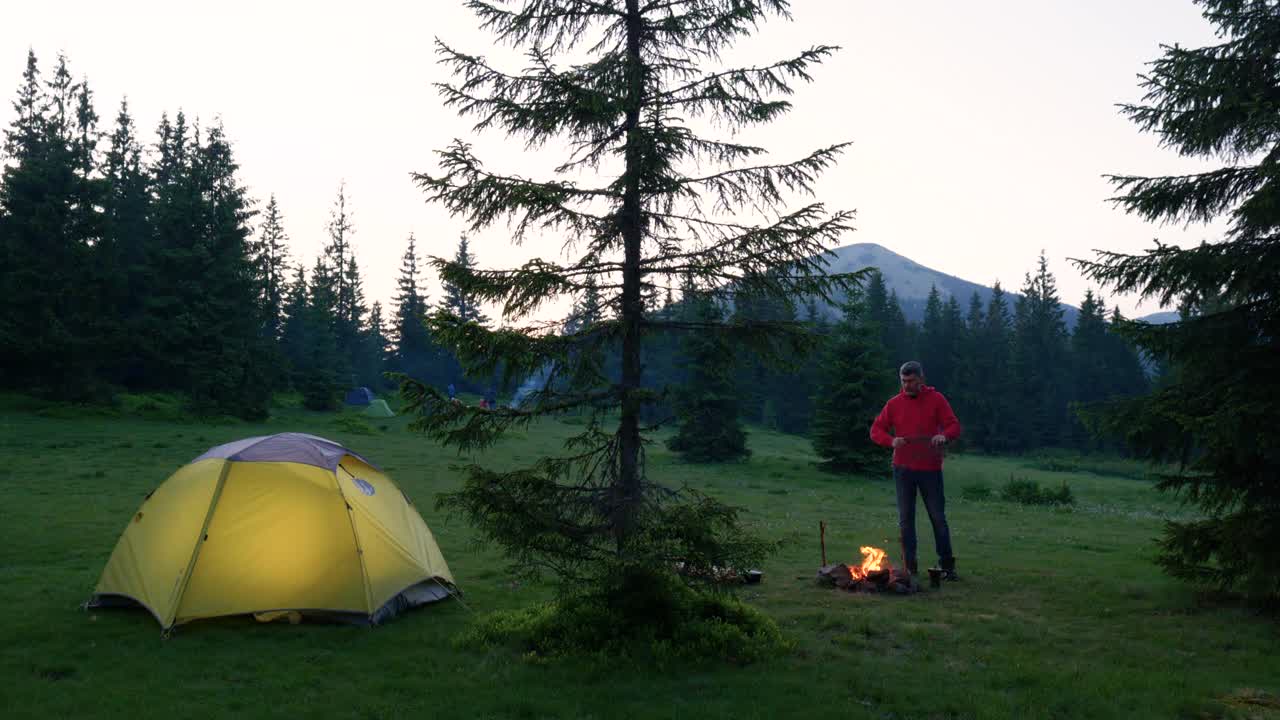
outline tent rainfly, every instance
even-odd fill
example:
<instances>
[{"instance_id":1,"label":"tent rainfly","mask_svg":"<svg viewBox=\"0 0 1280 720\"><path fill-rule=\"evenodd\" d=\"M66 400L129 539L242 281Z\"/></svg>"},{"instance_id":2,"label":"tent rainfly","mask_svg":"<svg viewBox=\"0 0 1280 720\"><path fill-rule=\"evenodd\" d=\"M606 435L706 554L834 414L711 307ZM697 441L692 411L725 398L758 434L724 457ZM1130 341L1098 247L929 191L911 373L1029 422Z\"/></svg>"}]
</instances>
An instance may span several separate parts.
<instances>
[{"instance_id":1,"label":"tent rainfly","mask_svg":"<svg viewBox=\"0 0 1280 720\"><path fill-rule=\"evenodd\" d=\"M386 401L382 399L374 399L364 411L365 416L377 418L385 418L394 417L395 413L391 410Z\"/></svg>"},{"instance_id":2,"label":"tent rainfly","mask_svg":"<svg viewBox=\"0 0 1280 720\"><path fill-rule=\"evenodd\" d=\"M366 387L360 387L347 391L345 398L345 403L349 405L356 405L360 406L367 405L374 401L375 397L372 391Z\"/></svg>"},{"instance_id":3,"label":"tent rainfly","mask_svg":"<svg viewBox=\"0 0 1280 720\"><path fill-rule=\"evenodd\" d=\"M370 461L332 441L306 434L286 433L240 440L213 448L178 470L144 499L119 539L87 607L140 606L151 612L165 630L198 619L250 613L264 621L286 614L295 620L299 615L376 625L407 609L444 598L453 592L454 580L429 528L406 495Z\"/></svg>"}]
</instances>

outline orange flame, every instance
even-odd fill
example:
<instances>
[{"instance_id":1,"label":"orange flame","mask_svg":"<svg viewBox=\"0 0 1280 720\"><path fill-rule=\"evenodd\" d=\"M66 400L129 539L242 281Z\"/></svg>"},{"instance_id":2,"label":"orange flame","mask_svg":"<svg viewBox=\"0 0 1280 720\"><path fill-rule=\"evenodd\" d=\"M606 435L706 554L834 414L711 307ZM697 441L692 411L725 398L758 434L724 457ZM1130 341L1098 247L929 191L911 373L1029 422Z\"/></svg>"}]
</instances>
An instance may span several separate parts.
<instances>
[{"instance_id":1,"label":"orange flame","mask_svg":"<svg viewBox=\"0 0 1280 720\"><path fill-rule=\"evenodd\" d=\"M878 548L867 546L863 546L859 548L864 557L864 559L860 567L850 567L852 577L856 580L861 580L866 578L869 573L882 570L881 564L887 553L883 550Z\"/></svg>"}]
</instances>

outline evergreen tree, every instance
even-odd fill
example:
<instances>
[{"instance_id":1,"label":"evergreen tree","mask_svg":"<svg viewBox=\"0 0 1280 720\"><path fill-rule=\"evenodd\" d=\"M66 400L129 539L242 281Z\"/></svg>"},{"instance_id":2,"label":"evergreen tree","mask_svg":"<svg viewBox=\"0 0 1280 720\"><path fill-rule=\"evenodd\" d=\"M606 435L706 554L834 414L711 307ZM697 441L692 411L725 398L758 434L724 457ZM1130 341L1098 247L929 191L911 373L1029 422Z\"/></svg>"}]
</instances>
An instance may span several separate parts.
<instances>
[{"instance_id":1,"label":"evergreen tree","mask_svg":"<svg viewBox=\"0 0 1280 720\"><path fill-rule=\"evenodd\" d=\"M300 263L295 266L293 279L286 287L283 304L283 318L280 341L280 348L288 365L290 383L295 390L301 389L303 372L310 363L310 354L309 297L310 293L306 278L305 268Z\"/></svg>"},{"instance_id":2,"label":"evergreen tree","mask_svg":"<svg viewBox=\"0 0 1280 720\"><path fill-rule=\"evenodd\" d=\"M748 357L732 364L742 416L771 429L789 432L803 431L807 424L808 404L808 392L796 392L796 373L803 358L784 358L781 363L758 357ZM740 324L760 322L798 324L794 301L752 296L747 293L738 293L734 300L734 320Z\"/></svg>"},{"instance_id":3,"label":"evergreen tree","mask_svg":"<svg viewBox=\"0 0 1280 720\"><path fill-rule=\"evenodd\" d=\"M356 297L354 281L358 279L358 273L352 272L352 261L354 257L352 242L354 231L351 214L347 206L348 202L344 182L339 185L338 193L331 210L327 230L330 241L324 251L326 268L333 270L328 276L333 282L333 299L334 335L339 354L346 358L350 358L358 337L360 322L357 316L359 303Z\"/></svg>"},{"instance_id":4,"label":"evergreen tree","mask_svg":"<svg viewBox=\"0 0 1280 720\"><path fill-rule=\"evenodd\" d=\"M950 371L949 360L950 355L944 320L944 306L938 288L933 284L927 297L924 314L921 322L917 358L924 364L930 384L949 391L948 375Z\"/></svg>"},{"instance_id":5,"label":"evergreen tree","mask_svg":"<svg viewBox=\"0 0 1280 720\"><path fill-rule=\"evenodd\" d=\"M775 353L805 351L816 342L801 323L659 322L644 305L656 279L688 274L717 302L727 303L737 291L780 298L818 296L828 303L849 277L824 274L828 248L846 228L851 215L814 204L757 221L741 209L781 210L784 193L806 190L844 147L828 147L788 164L750 164L764 149L698 135L685 117L714 118L730 130L779 118L791 105L775 98L835 49L821 45L784 61L752 69L704 69L770 15L786 15L787 2L697 0L642 5L638 0L548 0L510 9L478 1L468 4L503 41L528 48L533 66L523 74L504 74L480 58L440 44L444 60L462 76L461 84L441 86L447 103L478 117L480 127L500 127L538 148L554 137L566 137L575 149L552 180L541 182L490 172L461 140L440 154L441 171L416 177L431 199L466 219L472 231L509 219L515 241L543 228L563 233L578 259L562 264L539 259L511 271L468 270L449 260L435 260L444 280L502 308L508 328L488 331L447 312L436 312L431 325L477 372L493 371L500 359L513 376L528 376L551 364L556 375L575 376L571 358L590 364L607 348L618 348L619 376L542 394L526 408L488 412L454 406L433 389L408 380L401 386L418 428L465 448L484 447L513 424L575 407L590 407L594 413L563 458L544 458L533 468L502 471L473 467L463 489L447 497L445 505L463 510L524 569L554 568L569 593L604 592L638 573L667 573L678 559L690 577L711 577L711 566L745 567L759 561L762 544L746 539L733 511L702 495L667 489L645 471L640 409L657 395L645 387L641 353L644 337L669 329L727 338L732 347ZM586 330L563 336L516 324L556 294L580 292L591 275L598 278L605 319ZM577 180L595 171L605 180L594 187ZM575 65L560 67L553 58L575 53Z\"/></svg>"},{"instance_id":6,"label":"evergreen tree","mask_svg":"<svg viewBox=\"0 0 1280 720\"><path fill-rule=\"evenodd\" d=\"M642 346L642 363L646 371L642 385L653 393L651 401L641 406L642 422L657 426L675 417L675 390L685 385L688 375L681 359L681 334L668 328L662 328L645 336ZM685 303L676 301L673 286L666 284L663 305L650 319L660 323L667 323L683 318ZM591 277L581 305L584 313L599 321L600 295L596 279ZM620 368L615 347L610 347L602 361L599 374L613 377L613 368ZM685 297L692 298L691 289ZM566 333L577 332L575 327ZM587 308L597 308L591 313Z\"/></svg>"},{"instance_id":7,"label":"evergreen tree","mask_svg":"<svg viewBox=\"0 0 1280 720\"><path fill-rule=\"evenodd\" d=\"M365 364L360 355L366 349L363 343L366 327L365 321L368 310L365 304L363 285L356 258L352 255L343 271L347 296L346 305L343 309L347 316L346 324L339 322L339 329L351 333L348 337L340 337L339 347L346 347L346 356L353 368ZM357 382L353 379L353 384L367 384L369 377Z\"/></svg>"},{"instance_id":8,"label":"evergreen tree","mask_svg":"<svg viewBox=\"0 0 1280 720\"><path fill-rule=\"evenodd\" d=\"M381 302L375 301L370 310L366 327L364 333L364 341L366 348L362 358L366 364L361 373L362 377L367 378L366 384L370 386L382 386L386 384L384 374L388 367L391 346L386 327Z\"/></svg>"},{"instance_id":9,"label":"evergreen tree","mask_svg":"<svg viewBox=\"0 0 1280 720\"><path fill-rule=\"evenodd\" d=\"M1013 372L1013 319L1008 307L1004 290L998 281L994 285L986 308L983 327L975 333L978 339L977 372L978 403L975 417L965 421L969 442L994 452L1007 452L1017 447L1019 439L1016 431L1020 424L1021 393L1017 389Z\"/></svg>"},{"instance_id":10,"label":"evergreen tree","mask_svg":"<svg viewBox=\"0 0 1280 720\"><path fill-rule=\"evenodd\" d=\"M31 52L14 107L16 119L5 135L4 152L9 161L0 172L0 284L5 307L0 316L0 350L5 356L4 384L80 400L95 392L98 353L94 350L100 289L93 283L92 249L100 237L101 184L93 177L92 148L81 143L80 137L92 137L92 112L81 113L84 127L77 126L76 105L88 99L71 79L65 57L60 56L53 80L42 84L35 55Z\"/></svg>"},{"instance_id":11,"label":"evergreen tree","mask_svg":"<svg viewBox=\"0 0 1280 720\"><path fill-rule=\"evenodd\" d=\"M1089 289L1085 295L1075 327L1071 333L1072 389L1072 402L1087 405L1107 398L1111 387L1110 372L1106 350L1108 339L1105 303ZM1070 444L1083 447L1088 445L1088 438L1084 436L1084 428L1076 422L1069 428Z\"/></svg>"},{"instance_id":12,"label":"evergreen tree","mask_svg":"<svg viewBox=\"0 0 1280 720\"><path fill-rule=\"evenodd\" d=\"M289 262L288 237L283 226L283 217L273 193L266 206L258 240L250 246L250 255L258 288L258 306L260 315L263 319L263 334L274 341L279 339L284 318L284 297L287 280L287 270Z\"/></svg>"},{"instance_id":13,"label":"evergreen tree","mask_svg":"<svg viewBox=\"0 0 1280 720\"><path fill-rule=\"evenodd\" d=\"M985 385L990 379L982 377L984 349L981 343L981 335L986 320L982 301L978 292L974 291L969 299L967 313L963 320L953 319L948 321L956 326L956 343L957 353L949 397L953 398L952 405L959 417L963 418L966 431L961 440L966 446L982 448L983 437L973 435L972 431L975 425L981 426L979 415L989 411L990 405L983 394ZM954 307L948 306L948 316L959 315L958 301Z\"/></svg>"},{"instance_id":14,"label":"evergreen tree","mask_svg":"<svg viewBox=\"0 0 1280 720\"><path fill-rule=\"evenodd\" d=\"M346 271L347 283L351 300L351 317L355 325L355 336L347 340L349 347L346 358L352 371L350 381L353 386L379 386L384 382L386 369L377 348L369 309L366 303L362 280L357 261L353 254L349 259Z\"/></svg>"},{"instance_id":15,"label":"evergreen tree","mask_svg":"<svg viewBox=\"0 0 1280 720\"><path fill-rule=\"evenodd\" d=\"M461 285L442 279L442 296L441 303L443 308L457 317L462 322L475 322L485 326L489 320L481 310L477 299ZM465 233L460 236L456 253L453 262L459 267L469 271L476 267L476 259L470 251L467 235ZM598 307L598 295L596 304Z\"/></svg>"},{"instance_id":16,"label":"evergreen tree","mask_svg":"<svg viewBox=\"0 0 1280 720\"><path fill-rule=\"evenodd\" d=\"M1111 315L1107 322L1105 341L1102 350L1107 371L1104 399L1143 395L1150 391L1152 383L1138 350L1132 341L1123 333L1118 330L1127 322L1117 308L1113 308Z\"/></svg>"},{"instance_id":17,"label":"evergreen tree","mask_svg":"<svg viewBox=\"0 0 1280 720\"><path fill-rule=\"evenodd\" d=\"M865 322L874 327L878 341L884 351L883 358L886 363L885 372L895 372L899 364L909 358L903 341L906 331L906 322L896 295L891 295L879 270L875 270L869 277L863 302Z\"/></svg>"},{"instance_id":18,"label":"evergreen tree","mask_svg":"<svg viewBox=\"0 0 1280 720\"><path fill-rule=\"evenodd\" d=\"M602 320L602 311L601 300L597 279L593 276L585 280L585 286L577 315L580 328L586 329Z\"/></svg>"},{"instance_id":19,"label":"evergreen tree","mask_svg":"<svg viewBox=\"0 0 1280 720\"><path fill-rule=\"evenodd\" d=\"M340 389L350 375L348 357L339 351L337 336L338 282L336 276L342 274L328 265L326 256L317 257L312 273L305 314L306 338L308 342L306 349L307 355L297 381L298 389L303 393L305 406L312 410L325 411L338 409L340 401Z\"/></svg>"},{"instance_id":20,"label":"evergreen tree","mask_svg":"<svg viewBox=\"0 0 1280 720\"><path fill-rule=\"evenodd\" d=\"M1047 268L1047 257L1041 252L1035 274L1028 273L1022 292L1015 305L1013 377L1019 389L1017 438L1020 449L1057 445L1061 440L1067 414L1069 375L1062 360L1067 354L1067 335L1055 279Z\"/></svg>"},{"instance_id":21,"label":"evergreen tree","mask_svg":"<svg viewBox=\"0 0 1280 720\"><path fill-rule=\"evenodd\" d=\"M146 385L146 363L137 349L151 343L145 335L146 309L145 299L151 285L150 181L142 159L142 150L126 100L122 100L102 166L106 189L103 237L97 253L97 263L102 280L102 315L112 319L103 342L107 376L110 381L134 388Z\"/></svg>"},{"instance_id":22,"label":"evergreen tree","mask_svg":"<svg viewBox=\"0 0 1280 720\"><path fill-rule=\"evenodd\" d=\"M890 311L888 289L882 273L877 268L869 274L863 302L863 311L867 324L876 326L879 332L883 333L888 324ZM885 335L881 334L881 344L885 344Z\"/></svg>"},{"instance_id":23,"label":"evergreen tree","mask_svg":"<svg viewBox=\"0 0 1280 720\"><path fill-rule=\"evenodd\" d=\"M821 392L821 386L826 373L826 355L831 332L831 327L825 316L818 312L815 302L809 301L806 305L804 323L810 332L823 340L815 351L802 358L798 369L785 379L791 383L787 390L790 397L782 403L779 415L779 427L785 432L807 435L811 435L816 412L816 402ZM884 361L885 352L882 344L879 348L879 355Z\"/></svg>"},{"instance_id":24,"label":"evergreen tree","mask_svg":"<svg viewBox=\"0 0 1280 720\"><path fill-rule=\"evenodd\" d=\"M391 366L398 372L433 384L442 385L452 381L447 367L441 367L441 361L425 323L428 296L420 289L419 271L415 237L410 233L397 285L391 335L392 349Z\"/></svg>"},{"instance_id":25,"label":"evergreen tree","mask_svg":"<svg viewBox=\"0 0 1280 720\"><path fill-rule=\"evenodd\" d=\"M895 373L902 362L911 359L918 358L916 337L917 333L913 325L907 322L899 299L895 290L890 291L884 332L885 346L891 356L889 360L890 367Z\"/></svg>"},{"instance_id":26,"label":"evergreen tree","mask_svg":"<svg viewBox=\"0 0 1280 720\"><path fill-rule=\"evenodd\" d=\"M1158 461L1183 461L1182 471L1164 475L1159 485L1199 506L1201 518L1167 523L1159 561L1170 574L1275 598L1280 592L1280 447L1271 437L1280 415L1280 210L1274 159L1280 146L1280 116L1272 100L1280 90L1275 64L1280 52L1280 11L1273 2L1198 0L1206 19L1215 25L1220 42L1202 48L1166 47L1142 82L1147 91L1142 104L1124 106L1124 113L1144 131L1158 133L1163 144L1183 155L1225 160L1224 168L1170 177L1112 177L1121 194L1116 201L1127 211L1152 221L1186 223L1226 216L1231 221L1223 240L1186 249L1160 243L1143 255L1101 252L1096 261L1078 263L1089 276L1121 292L1135 291L1166 304L1185 299L1196 312L1180 322L1159 326L1120 322L1121 329L1152 356L1169 358L1170 374L1151 395L1116 403L1097 426L1105 436L1124 438L1138 455Z\"/></svg>"},{"instance_id":27,"label":"evergreen tree","mask_svg":"<svg viewBox=\"0 0 1280 720\"><path fill-rule=\"evenodd\" d=\"M945 372L938 385L953 390L959 389L959 377L962 373L965 360L962 348L967 330L958 299L953 295L948 298L943 308L942 332Z\"/></svg>"},{"instance_id":28,"label":"evergreen tree","mask_svg":"<svg viewBox=\"0 0 1280 720\"><path fill-rule=\"evenodd\" d=\"M189 296L188 316L194 322L188 346L182 350L188 354L186 387L197 412L230 414L249 419L265 418L270 400L270 379L275 343L261 335L262 319L256 310L257 288L249 254L250 221L254 214L247 193L236 177L238 166L220 123L211 127L202 143L197 132L190 169L195 215L191 220L200 235L192 239L186 277L199 278L200 283Z\"/></svg>"},{"instance_id":29,"label":"evergreen tree","mask_svg":"<svg viewBox=\"0 0 1280 720\"><path fill-rule=\"evenodd\" d=\"M865 300L856 292L850 292L844 306L843 318L832 328L825 353L824 372L819 382L811 437L815 451L823 460L821 467L832 472L851 473L869 473L884 466L884 452L870 440L869 429L886 398L892 396L893 386L884 367L889 364L884 357L875 326L867 320Z\"/></svg>"},{"instance_id":30,"label":"evergreen tree","mask_svg":"<svg viewBox=\"0 0 1280 720\"><path fill-rule=\"evenodd\" d=\"M104 220L102 210L107 191L106 184L98 171L98 147L101 135L97 128L99 118L92 104L92 94L87 79L83 79L72 87L75 112L61 138L69 153L74 176L71 204L71 233L78 243L89 248L89 256L93 257L102 240ZM100 346L101 338L97 321L98 300L102 293L102 278L95 263L79 274L82 301L87 300L81 312L86 321L86 328L94 328L88 342ZM60 57L60 69L65 70L65 59Z\"/></svg>"},{"instance_id":31,"label":"evergreen tree","mask_svg":"<svg viewBox=\"0 0 1280 720\"><path fill-rule=\"evenodd\" d=\"M677 432L668 441L668 447L687 461L698 463L726 462L744 459L751 454L746 445L746 436L739 418L739 389L731 377L734 366L732 349L724 335L715 333L695 333L685 336L682 351L683 363L687 369L687 379L676 398ZM695 292L694 296L686 299L689 321L709 325L719 324L723 319L721 310L711 296Z\"/></svg>"},{"instance_id":32,"label":"evergreen tree","mask_svg":"<svg viewBox=\"0 0 1280 720\"><path fill-rule=\"evenodd\" d=\"M937 287L933 286L927 298L925 312L921 327L917 357L923 362L931 385L950 392L955 384L955 377L960 351L959 345L964 332L963 321L958 302L953 296L944 302Z\"/></svg>"},{"instance_id":33,"label":"evergreen tree","mask_svg":"<svg viewBox=\"0 0 1280 720\"><path fill-rule=\"evenodd\" d=\"M148 340L136 350L144 368L145 387L168 390L186 386L190 374L188 364L201 330L196 311L200 304L199 291L204 282L200 277L198 238L204 233L197 223L199 199L193 176L192 143L184 112L179 111L172 123L164 113L156 129L157 138L156 151L149 170L152 180L151 215L148 259L150 288L146 295L140 335Z\"/></svg>"}]
</instances>

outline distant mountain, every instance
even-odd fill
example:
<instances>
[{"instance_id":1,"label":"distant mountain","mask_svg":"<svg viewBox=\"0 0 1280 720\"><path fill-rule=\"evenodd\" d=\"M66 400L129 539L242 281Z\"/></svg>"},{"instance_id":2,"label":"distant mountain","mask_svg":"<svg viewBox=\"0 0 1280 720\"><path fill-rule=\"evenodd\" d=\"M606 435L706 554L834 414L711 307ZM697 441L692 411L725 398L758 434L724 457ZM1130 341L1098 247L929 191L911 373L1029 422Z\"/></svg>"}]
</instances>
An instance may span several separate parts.
<instances>
[{"instance_id":1,"label":"distant mountain","mask_svg":"<svg viewBox=\"0 0 1280 720\"><path fill-rule=\"evenodd\" d=\"M1179 320L1179 313L1175 311L1163 311L1146 315L1135 319L1153 324L1165 324L1175 322Z\"/></svg>"},{"instance_id":2,"label":"distant mountain","mask_svg":"<svg viewBox=\"0 0 1280 720\"><path fill-rule=\"evenodd\" d=\"M945 303L952 295L957 298L963 312L967 313L969 300L976 291L985 307L992 293L992 288L929 268L874 243L859 243L835 249L828 268L829 272L852 272L868 266L878 268L889 290L896 291L905 316L910 322L922 321L930 288L936 285ZM1062 303L1064 320L1068 328L1073 328L1079 313L1078 308ZM1010 313L1019 294L1005 286ZM835 308L827 308L828 314L836 314Z\"/></svg>"}]
</instances>

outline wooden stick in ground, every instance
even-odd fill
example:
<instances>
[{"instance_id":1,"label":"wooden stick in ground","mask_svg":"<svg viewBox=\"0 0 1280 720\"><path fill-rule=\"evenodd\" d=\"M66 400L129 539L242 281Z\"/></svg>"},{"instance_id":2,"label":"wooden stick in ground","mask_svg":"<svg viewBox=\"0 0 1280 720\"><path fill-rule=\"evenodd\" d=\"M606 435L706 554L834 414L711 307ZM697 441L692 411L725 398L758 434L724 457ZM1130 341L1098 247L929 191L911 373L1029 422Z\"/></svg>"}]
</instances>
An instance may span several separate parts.
<instances>
[{"instance_id":1,"label":"wooden stick in ground","mask_svg":"<svg viewBox=\"0 0 1280 720\"><path fill-rule=\"evenodd\" d=\"M825 521L820 521L820 535L821 557L821 567L825 567L827 563L825 551Z\"/></svg>"}]
</instances>

